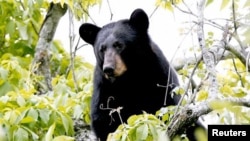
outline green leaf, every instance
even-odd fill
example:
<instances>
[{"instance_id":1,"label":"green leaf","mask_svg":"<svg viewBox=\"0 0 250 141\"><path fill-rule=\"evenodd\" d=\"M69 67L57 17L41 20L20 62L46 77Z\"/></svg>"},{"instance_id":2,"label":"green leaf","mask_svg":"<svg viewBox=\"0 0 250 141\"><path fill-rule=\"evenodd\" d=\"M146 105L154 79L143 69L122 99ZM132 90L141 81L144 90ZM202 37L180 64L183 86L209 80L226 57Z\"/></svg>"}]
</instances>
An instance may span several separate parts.
<instances>
[{"instance_id":1,"label":"green leaf","mask_svg":"<svg viewBox=\"0 0 250 141\"><path fill-rule=\"evenodd\" d=\"M146 140L146 139L148 135L148 125L147 124L143 124L137 128L136 132L136 136L137 140Z\"/></svg>"},{"instance_id":2,"label":"green leaf","mask_svg":"<svg viewBox=\"0 0 250 141\"><path fill-rule=\"evenodd\" d=\"M149 125L150 133L151 133L154 139L158 137L158 134L156 129L154 125L150 124Z\"/></svg>"},{"instance_id":3,"label":"green leaf","mask_svg":"<svg viewBox=\"0 0 250 141\"><path fill-rule=\"evenodd\" d=\"M73 132L73 128L72 128L73 126L73 122L70 117L67 116L69 115L63 114L61 112L60 117L61 117L64 128L67 134L71 134Z\"/></svg>"},{"instance_id":4,"label":"green leaf","mask_svg":"<svg viewBox=\"0 0 250 141\"><path fill-rule=\"evenodd\" d=\"M20 56L24 56L28 54L33 55L34 53L34 49L27 45L28 44L23 41L20 41L16 43L10 48L10 52L11 51L13 55ZM19 61L20 64L23 64L28 62L31 60L27 60L27 62L23 62ZM26 59L27 58L22 58L22 60Z\"/></svg>"},{"instance_id":5,"label":"green leaf","mask_svg":"<svg viewBox=\"0 0 250 141\"><path fill-rule=\"evenodd\" d=\"M166 133L167 132L163 130L159 130L161 131L158 131L158 141L169 141L169 139Z\"/></svg>"},{"instance_id":6,"label":"green leaf","mask_svg":"<svg viewBox=\"0 0 250 141\"><path fill-rule=\"evenodd\" d=\"M28 108L24 107L21 107L17 109L14 111L17 115L18 113L18 116L15 121L15 124L19 124L25 117L27 112L28 112Z\"/></svg>"},{"instance_id":7,"label":"green leaf","mask_svg":"<svg viewBox=\"0 0 250 141\"><path fill-rule=\"evenodd\" d=\"M37 110L36 110L32 108L28 111L28 114L26 115L32 117L36 122L38 119L38 114Z\"/></svg>"},{"instance_id":8,"label":"green leaf","mask_svg":"<svg viewBox=\"0 0 250 141\"><path fill-rule=\"evenodd\" d=\"M48 124L48 123L50 119L51 111L47 109L38 109L39 116L44 123L47 124Z\"/></svg>"},{"instance_id":9,"label":"green leaf","mask_svg":"<svg viewBox=\"0 0 250 141\"><path fill-rule=\"evenodd\" d=\"M132 117L131 115L127 121L128 125L133 125L138 118L138 116L136 115L132 115Z\"/></svg>"},{"instance_id":10,"label":"green leaf","mask_svg":"<svg viewBox=\"0 0 250 141\"><path fill-rule=\"evenodd\" d=\"M0 86L0 96L6 95L5 94L13 89L13 85L12 85L7 81L5 82L1 85Z\"/></svg>"},{"instance_id":11,"label":"green leaf","mask_svg":"<svg viewBox=\"0 0 250 141\"><path fill-rule=\"evenodd\" d=\"M58 94L63 94L67 93L70 89L66 84L62 83L58 83L58 84L54 86L54 91ZM61 101L62 101L64 97L62 96L63 97L58 97L58 100Z\"/></svg>"},{"instance_id":12,"label":"green leaf","mask_svg":"<svg viewBox=\"0 0 250 141\"><path fill-rule=\"evenodd\" d=\"M38 140L39 138L39 136L34 132L28 128L24 126L21 127L23 128L31 134L33 140Z\"/></svg>"},{"instance_id":13,"label":"green leaf","mask_svg":"<svg viewBox=\"0 0 250 141\"><path fill-rule=\"evenodd\" d=\"M34 118L33 118L29 116L26 117L21 120L21 123L30 123L35 121Z\"/></svg>"},{"instance_id":14,"label":"green leaf","mask_svg":"<svg viewBox=\"0 0 250 141\"><path fill-rule=\"evenodd\" d=\"M202 101L207 99L208 97L208 92L204 90L202 90L198 92L197 97L197 101Z\"/></svg>"},{"instance_id":15,"label":"green leaf","mask_svg":"<svg viewBox=\"0 0 250 141\"><path fill-rule=\"evenodd\" d=\"M249 7L250 5L250 1L248 0L246 0L245 4L244 4L243 8Z\"/></svg>"},{"instance_id":16,"label":"green leaf","mask_svg":"<svg viewBox=\"0 0 250 141\"><path fill-rule=\"evenodd\" d=\"M7 134L8 134L6 130L5 131L5 127L1 124L0 125L0 141L8 141Z\"/></svg>"},{"instance_id":17,"label":"green leaf","mask_svg":"<svg viewBox=\"0 0 250 141\"><path fill-rule=\"evenodd\" d=\"M221 5L220 10L222 10L228 5L231 0L222 0L222 1Z\"/></svg>"},{"instance_id":18,"label":"green leaf","mask_svg":"<svg viewBox=\"0 0 250 141\"><path fill-rule=\"evenodd\" d=\"M17 22L17 24L18 30L20 35L23 40L28 40L27 26L27 25L23 23Z\"/></svg>"},{"instance_id":19,"label":"green leaf","mask_svg":"<svg viewBox=\"0 0 250 141\"><path fill-rule=\"evenodd\" d=\"M0 77L5 80L9 77L8 76L9 71L1 67L0 68Z\"/></svg>"},{"instance_id":20,"label":"green leaf","mask_svg":"<svg viewBox=\"0 0 250 141\"><path fill-rule=\"evenodd\" d=\"M74 141L74 138L73 137L65 136L58 136L54 138L53 141Z\"/></svg>"},{"instance_id":21,"label":"green leaf","mask_svg":"<svg viewBox=\"0 0 250 141\"><path fill-rule=\"evenodd\" d=\"M15 24L13 20L10 20L7 24L6 28L6 32L11 36L9 37L12 37L14 32L15 32Z\"/></svg>"},{"instance_id":22,"label":"green leaf","mask_svg":"<svg viewBox=\"0 0 250 141\"><path fill-rule=\"evenodd\" d=\"M18 128L16 132L14 134L14 141L29 141L28 134L28 132L22 128Z\"/></svg>"},{"instance_id":23,"label":"green leaf","mask_svg":"<svg viewBox=\"0 0 250 141\"><path fill-rule=\"evenodd\" d=\"M207 32L208 36L213 37L214 36L214 32L208 32L208 34Z\"/></svg>"},{"instance_id":24,"label":"green leaf","mask_svg":"<svg viewBox=\"0 0 250 141\"><path fill-rule=\"evenodd\" d=\"M213 100L215 101L211 101L209 104L209 106L213 109L219 109L228 108L232 106L233 104L229 102L225 102L217 100Z\"/></svg>"},{"instance_id":25,"label":"green leaf","mask_svg":"<svg viewBox=\"0 0 250 141\"><path fill-rule=\"evenodd\" d=\"M44 1L42 0L36 0L36 1L38 5L42 5Z\"/></svg>"},{"instance_id":26,"label":"green leaf","mask_svg":"<svg viewBox=\"0 0 250 141\"><path fill-rule=\"evenodd\" d=\"M228 96L235 94L234 93L234 92L231 86L227 85L223 85L225 86L220 87L220 91L223 95Z\"/></svg>"},{"instance_id":27,"label":"green leaf","mask_svg":"<svg viewBox=\"0 0 250 141\"><path fill-rule=\"evenodd\" d=\"M164 7L168 10L172 12L173 12L173 8L171 2L169 1L170 2L165 2L165 6Z\"/></svg>"},{"instance_id":28,"label":"green leaf","mask_svg":"<svg viewBox=\"0 0 250 141\"><path fill-rule=\"evenodd\" d=\"M11 110L13 111L9 111L5 113L4 118L6 120L10 122L10 124L15 124L15 123L19 116L16 112L17 111Z\"/></svg>"},{"instance_id":29,"label":"green leaf","mask_svg":"<svg viewBox=\"0 0 250 141\"><path fill-rule=\"evenodd\" d=\"M25 106L26 102L24 98L25 97L20 96L19 94L17 97L17 102L20 107Z\"/></svg>"},{"instance_id":30,"label":"green leaf","mask_svg":"<svg viewBox=\"0 0 250 141\"><path fill-rule=\"evenodd\" d=\"M54 122L49 128L49 129L46 134L45 137L45 141L51 141L53 138L53 136L56 125Z\"/></svg>"},{"instance_id":31,"label":"green leaf","mask_svg":"<svg viewBox=\"0 0 250 141\"><path fill-rule=\"evenodd\" d=\"M81 118L81 117L83 113L83 109L80 105L76 105L74 108L74 110L73 117L77 119Z\"/></svg>"},{"instance_id":32,"label":"green leaf","mask_svg":"<svg viewBox=\"0 0 250 141\"><path fill-rule=\"evenodd\" d=\"M210 5L213 1L214 0L207 0L206 5L206 6Z\"/></svg>"}]
</instances>

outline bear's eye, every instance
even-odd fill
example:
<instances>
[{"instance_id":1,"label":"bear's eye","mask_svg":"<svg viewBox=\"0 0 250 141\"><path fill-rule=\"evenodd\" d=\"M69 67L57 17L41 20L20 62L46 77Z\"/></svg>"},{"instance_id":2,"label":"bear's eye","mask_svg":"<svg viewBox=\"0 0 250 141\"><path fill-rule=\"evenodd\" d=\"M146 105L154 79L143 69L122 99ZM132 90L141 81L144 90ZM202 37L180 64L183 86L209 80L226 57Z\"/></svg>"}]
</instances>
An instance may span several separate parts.
<instances>
[{"instance_id":1,"label":"bear's eye","mask_svg":"<svg viewBox=\"0 0 250 141\"><path fill-rule=\"evenodd\" d=\"M122 44L118 43L120 42L115 42L113 45L113 47L119 50L123 49L122 48Z\"/></svg>"},{"instance_id":2,"label":"bear's eye","mask_svg":"<svg viewBox=\"0 0 250 141\"><path fill-rule=\"evenodd\" d=\"M100 49L101 52L105 52L105 51L107 47L104 45L102 45Z\"/></svg>"}]
</instances>

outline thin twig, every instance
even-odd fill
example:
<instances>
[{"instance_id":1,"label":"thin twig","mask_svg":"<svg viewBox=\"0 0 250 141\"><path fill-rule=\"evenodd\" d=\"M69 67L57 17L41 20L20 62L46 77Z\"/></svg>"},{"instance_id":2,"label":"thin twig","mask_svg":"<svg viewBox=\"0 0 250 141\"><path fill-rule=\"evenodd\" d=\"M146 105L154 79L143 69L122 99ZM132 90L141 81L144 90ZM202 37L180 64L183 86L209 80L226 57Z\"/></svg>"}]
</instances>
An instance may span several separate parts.
<instances>
[{"instance_id":1,"label":"thin twig","mask_svg":"<svg viewBox=\"0 0 250 141\"><path fill-rule=\"evenodd\" d=\"M160 6L156 6L153 11L150 15L149 18L153 18L152 17L155 13L159 7Z\"/></svg>"},{"instance_id":2,"label":"thin twig","mask_svg":"<svg viewBox=\"0 0 250 141\"><path fill-rule=\"evenodd\" d=\"M208 19L204 17L203 18L207 25L208 24L218 28L219 29L224 30L222 31L226 30L219 24L210 19ZM186 4L186 6L188 10L188 11L182 9L178 6L175 4L174 3L175 8L184 13L187 14L191 15L197 18L198 18L198 16L192 12L188 6ZM242 49L244 48L244 46L239 37L238 34L233 33L231 32L227 32L232 35L239 44ZM235 19L234 21L236 21Z\"/></svg>"},{"instance_id":3,"label":"thin twig","mask_svg":"<svg viewBox=\"0 0 250 141\"><path fill-rule=\"evenodd\" d=\"M241 86L244 87L244 83L243 82L242 77L238 71L235 61L235 58L232 57L232 60L235 71L238 76L241 83Z\"/></svg>"},{"instance_id":4,"label":"thin twig","mask_svg":"<svg viewBox=\"0 0 250 141\"><path fill-rule=\"evenodd\" d=\"M72 73L74 85L76 92L78 92L77 79L76 80L75 70L74 72L75 68L74 64L75 56L73 53L72 55L74 42L75 37L74 32L74 27L73 14L71 10L69 10L69 37L70 43L69 41L70 45L70 66L72 67L70 67L72 71Z\"/></svg>"},{"instance_id":5,"label":"thin twig","mask_svg":"<svg viewBox=\"0 0 250 141\"><path fill-rule=\"evenodd\" d=\"M188 90L190 85L192 81L193 76L200 63L202 59L201 57L197 62L191 73L189 77L189 82L188 80L187 86L185 90L185 92L182 96L178 103L177 108L175 110L174 115L176 115L181 104L185 96L188 95ZM191 98L190 103L193 101L193 98Z\"/></svg>"},{"instance_id":6,"label":"thin twig","mask_svg":"<svg viewBox=\"0 0 250 141\"><path fill-rule=\"evenodd\" d=\"M96 23L92 17L88 12L88 11L82 8L83 12L88 15L88 16L92 22L96 25Z\"/></svg>"},{"instance_id":7,"label":"thin twig","mask_svg":"<svg viewBox=\"0 0 250 141\"><path fill-rule=\"evenodd\" d=\"M83 47L88 45L90 44L85 43L87 44L80 45L82 46L77 47L77 50L79 50Z\"/></svg>"},{"instance_id":8,"label":"thin twig","mask_svg":"<svg viewBox=\"0 0 250 141\"><path fill-rule=\"evenodd\" d=\"M107 0L108 7L110 12L110 21L112 21L113 17L112 9L111 8L109 0Z\"/></svg>"},{"instance_id":9,"label":"thin twig","mask_svg":"<svg viewBox=\"0 0 250 141\"><path fill-rule=\"evenodd\" d=\"M195 72L202 60L202 56L201 59L200 57L196 64L191 73L189 77L190 77L188 82L188 86L185 92L186 94L188 90L191 83L193 79L192 79L195 73ZM197 94L193 93L191 99L190 97L190 102L188 103L193 103L195 99L196 95Z\"/></svg>"},{"instance_id":10,"label":"thin twig","mask_svg":"<svg viewBox=\"0 0 250 141\"><path fill-rule=\"evenodd\" d=\"M237 41L239 44L242 50L243 48L244 50L244 46L240 39L240 38L237 31L238 28L236 18L235 8L235 4L234 0L232 0L232 11L233 15L232 13L233 19L234 32L234 36Z\"/></svg>"},{"instance_id":11,"label":"thin twig","mask_svg":"<svg viewBox=\"0 0 250 141\"><path fill-rule=\"evenodd\" d=\"M82 38L78 37L76 45L75 45L73 53L74 57L76 57L76 53L78 49L79 44L81 39Z\"/></svg>"},{"instance_id":12,"label":"thin twig","mask_svg":"<svg viewBox=\"0 0 250 141\"><path fill-rule=\"evenodd\" d=\"M193 28L197 25L195 23L188 31L186 35L185 33L185 35L182 39L178 46L177 45L177 49L176 49L170 62L172 63L178 51L181 47L182 44L186 38L186 37L190 37L187 35L191 34L192 37L192 32Z\"/></svg>"}]
</instances>

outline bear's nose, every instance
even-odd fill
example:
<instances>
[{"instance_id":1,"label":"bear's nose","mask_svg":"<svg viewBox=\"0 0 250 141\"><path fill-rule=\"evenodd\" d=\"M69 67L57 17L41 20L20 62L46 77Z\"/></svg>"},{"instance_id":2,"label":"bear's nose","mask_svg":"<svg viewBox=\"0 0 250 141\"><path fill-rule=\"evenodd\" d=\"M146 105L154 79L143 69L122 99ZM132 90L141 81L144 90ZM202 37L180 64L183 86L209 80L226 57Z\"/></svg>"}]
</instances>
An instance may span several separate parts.
<instances>
[{"instance_id":1,"label":"bear's nose","mask_svg":"<svg viewBox=\"0 0 250 141\"><path fill-rule=\"evenodd\" d=\"M112 67L105 67L103 71L104 71L105 74L109 77L113 77L114 75L114 68Z\"/></svg>"}]
</instances>

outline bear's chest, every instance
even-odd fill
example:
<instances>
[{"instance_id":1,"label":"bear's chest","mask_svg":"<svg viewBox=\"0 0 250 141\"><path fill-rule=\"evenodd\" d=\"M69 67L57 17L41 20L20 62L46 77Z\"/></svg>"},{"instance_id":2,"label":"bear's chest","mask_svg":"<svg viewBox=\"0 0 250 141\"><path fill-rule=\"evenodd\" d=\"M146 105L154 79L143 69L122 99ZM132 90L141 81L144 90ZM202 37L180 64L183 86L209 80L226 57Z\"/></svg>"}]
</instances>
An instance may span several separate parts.
<instances>
[{"instance_id":1,"label":"bear's chest","mask_svg":"<svg viewBox=\"0 0 250 141\"><path fill-rule=\"evenodd\" d=\"M128 108L134 108L143 109L147 110L149 105L155 105L155 104L160 105L156 107L159 107L163 105L163 101L165 94L166 89L162 87L157 87L157 82L151 81L149 82L155 82L153 83L147 83L146 84L147 80L141 81L137 81L133 80L135 81L124 81L117 82L107 85L103 85L103 87L101 87L99 95L101 100L100 103L106 105L106 107L113 108L121 107Z\"/></svg>"}]
</instances>

